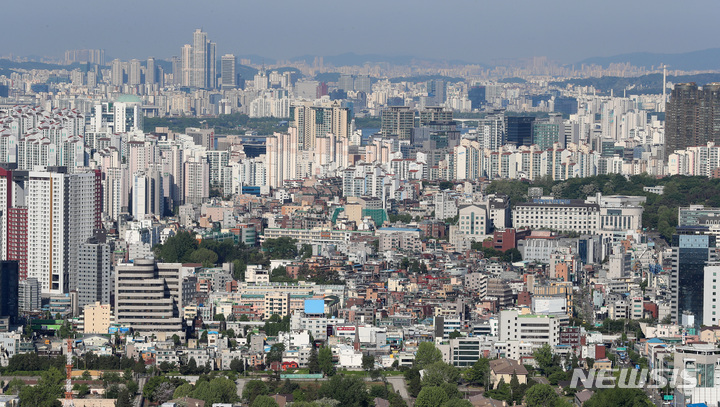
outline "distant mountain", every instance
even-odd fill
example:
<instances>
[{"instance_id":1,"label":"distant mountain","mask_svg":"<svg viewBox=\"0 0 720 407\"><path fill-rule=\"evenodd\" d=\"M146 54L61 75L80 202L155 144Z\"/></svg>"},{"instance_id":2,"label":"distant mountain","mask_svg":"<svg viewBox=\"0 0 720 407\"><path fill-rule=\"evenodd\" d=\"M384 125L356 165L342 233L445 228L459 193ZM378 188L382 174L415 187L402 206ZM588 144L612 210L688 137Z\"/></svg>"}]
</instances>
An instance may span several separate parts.
<instances>
[{"instance_id":1,"label":"distant mountain","mask_svg":"<svg viewBox=\"0 0 720 407\"><path fill-rule=\"evenodd\" d=\"M644 67L649 69L653 66L657 68L661 64L666 64L670 69L689 70L720 70L720 48L713 48L704 50L673 54L653 53L644 52L632 53L606 57L597 57L589 58L579 62L579 64L596 64L605 67L612 63L628 63L640 67Z\"/></svg>"},{"instance_id":2,"label":"distant mountain","mask_svg":"<svg viewBox=\"0 0 720 407\"><path fill-rule=\"evenodd\" d=\"M365 54L345 53L340 55L328 56L323 56L323 62L327 64L331 64L335 66L360 66L366 63L389 63L397 65L410 65L422 61L432 63L446 63L452 65L465 65L470 63L464 61L452 60L447 61L429 58L410 56L391 56L376 54ZM304 55L289 59L292 61L304 61L309 64L312 64L316 57L315 55Z\"/></svg>"},{"instance_id":3,"label":"distant mountain","mask_svg":"<svg viewBox=\"0 0 720 407\"><path fill-rule=\"evenodd\" d=\"M662 74L656 73L637 77L616 77L606 76L598 78L593 78L573 79L555 82L550 82L551 85L563 87L569 84L580 86L592 86L599 91L608 94L613 91L615 95L622 95L625 91L627 95L644 94L662 94ZM706 84L720 81L720 74L710 73L676 76L668 75L667 80L670 83L677 83L694 82L701 86Z\"/></svg>"}]
</instances>

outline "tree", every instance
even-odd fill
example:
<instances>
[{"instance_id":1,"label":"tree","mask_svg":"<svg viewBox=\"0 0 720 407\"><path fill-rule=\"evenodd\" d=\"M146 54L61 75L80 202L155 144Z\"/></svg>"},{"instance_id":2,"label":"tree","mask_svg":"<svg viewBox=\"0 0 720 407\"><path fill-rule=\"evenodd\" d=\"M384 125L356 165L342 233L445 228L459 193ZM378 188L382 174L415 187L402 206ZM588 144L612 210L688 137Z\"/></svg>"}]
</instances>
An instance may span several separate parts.
<instances>
[{"instance_id":1,"label":"tree","mask_svg":"<svg viewBox=\"0 0 720 407\"><path fill-rule=\"evenodd\" d=\"M198 248L198 243L194 236L194 233L185 231L181 231L174 236L168 238L164 244L157 245L154 250L156 256L163 261L171 263L184 262L190 262L190 254Z\"/></svg>"},{"instance_id":2,"label":"tree","mask_svg":"<svg viewBox=\"0 0 720 407\"><path fill-rule=\"evenodd\" d=\"M460 377L460 374L457 368L442 361L439 361L425 366L425 372L422 381L423 386L439 386L444 383L450 383L456 385Z\"/></svg>"},{"instance_id":3,"label":"tree","mask_svg":"<svg viewBox=\"0 0 720 407\"><path fill-rule=\"evenodd\" d=\"M528 389L525 394L525 401L528 407L550 407L554 406L558 398L558 396L553 387L547 384L538 383Z\"/></svg>"},{"instance_id":4,"label":"tree","mask_svg":"<svg viewBox=\"0 0 720 407\"><path fill-rule=\"evenodd\" d=\"M599 390L583 405L589 407L613 406L618 407L648 407L653 406L653 404L642 390L633 388L611 388Z\"/></svg>"},{"instance_id":5,"label":"tree","mask_svg":"<svg viewBox=\"0 0 720 407\"><path fill-rule=\"evenodd\" d=\"M203 267L213 267L217 263L218 259L218 255L214 252L206 248L200 248L190 253L189 260L194 263L199 263L203 265Z\"/></svg>"},{"instance_id":6,"label":"tree","mask_svg":"<svg viewBox=\"0 0 720 407\"><path fill-rule=\"evenodd\" d=\"M190 396L190 395L193 391L194 387L192 384L186 383L177 387L173 395L173 399L184 398L182 397Z\"/></svg>"},{"instance_id":7,"label":"tree","mask_svg":"<svg viewBox=\"0 0 720 407\"><path fill-rule=\"evenodd\" d=\"M309 373L317 373L321 371L319 362L319 358L317 349L313 345L311 348L310 354L308 358L308 365Z\"/></svg>"},{"instance_id":8,"label":"tree","mask_svg":"<svg viewBox=\"0 0 720 407\"><path fill-rule=\"evenodd\" d=\"M118 407L133 407L134 405L133 398L133 394L127 389L121 389L118 393L116 398L117 400L115 406Z\"/></svg>"},{"instance_id":9,"label":"tree","mask_svg":"<svg viewBox=\"0 0 720 407\"><path fill-rule=\"evenodd\" d=\"M442 354L440 350L438 350L432 342L422 342L419 346L416 355L414 363L419 369L423 369L425 366L442 360Z\"/></svg>"},{"instance_id":10,"label":"tree","mask_svg":"<svg viewBox=\"0 0 720 407\"><path fill-rule=\"evenodd\" d=\"M327 381L323 383L318 391L319 397L326 397L338 400L343 407L349 406L356 407L367 407L370 402L369 396L366 390L364 381L360 377L353 376L335 375Z\"/></svg>"},{"instance_id":11,"label":"tree","mask_svg":"<svg viewBox=\"0 0 720 407\"><path fill-rule=\"evenodd\" d=\"M78 396L81 398L90 393L89 385L85 384L77 384L77 383L73 386L73 390L77 391L78 392Z\"/></svg>"},{"instance_id":12,"label":"tree","mask_svg":"<svg viewBox=\"0 0 720 407\"><path fill-rule=\"evenodd\" d=\"M464 376L465 380L475 385L486 385L486 379L488 378L489 370L489 359L481 357L471 368L465 371Z\"/></svg>"},{"instance_id":13,"label":"tree","mask_svg":"<svg viewBox=\"0 0 720 407\"><path fill-rule=\"evenodd\" d=\"M455 339L462 336L462 335L456 328L454 331L449 334L449 339Z\"/></svg>"},{"instance_id":14,"label":"tree","mask_svg":"<svg viewBox=\"0 0 720 407\"><path fill-rule=\"evenodd\" d=\"M269 391L268 387L263 381L259 380L249 380L246 384L243 390L242 396L250 405L254 401L257 396L263 395L267 395Z\"/></svg>"},{"instance_id":15,"label":"tree","mask_svg":"<svg viewBox=\"0 0 720 407\"><path fill-rule=\"evenodd\" d=\"M274 239L266 239L263 243L263 248L268 254L271 259L294 259L297 255L297 240L287 237L281 237Z\"/></svg>"},{"instance_id":16,"label":"tree","mask_svg":"<svg viewBox=\"0 0 720 407\"><path fill-rule=\"evenodd\" d=\"M553 355L552 350L548 344L544 344L541 348L536 349L533 353L535 359L538 365L539 370L544 373L547 373L547 371L553 364Z\"/></svg>"},{"instance_id":17,"label":"tree","mask_svg":"<svg viewBox=\"0 0 720 407\"><path fill-rule=\"evenodd\" d=\"M171 399L172 399L174 392L176 388L171 382L166 381L158 385L153 392L151 399L159 404L162 404Z\"/></svg>"},{"instance_id":18,"label":"tree","mask_svg":"<svg viewBox=\"0 0 720 407\"><path fill-rule=\"evenodd\" d=\"M213 321L225 322L225 315L223 314L215 314L213 317Z\"/></svg>"},{"instance_id":19,"label":"tree","mask_svg":"<svg viewBox=\"0 0 720 407\"><path fill-rule=\"evenodd\" d=\"M279 407L278 403L271 397L269 396L258 396L251 405L251 407Z\"/></svg>"},{"instance_id":20,"label":"tree","mask_svg":"<svg viewBox=\"0 0 720 407\"><path fill-rule=\"evenodd\" d=\"M21 405L44 407L58 407L62 405L58 399L64 394L62 384L64 381L65 375L59 370L52 366L48 371L42 373L41 377L35 386L24 386L20 388L19 395Z\"/></svg>"},{"instance_id":21,"label":"tree","mask_svg":"<svg viewBox=\"0 0 720 407\"><path fill-rule=\"evenodd\" d=\"M422 387L421 382L421 378L419 370L416 366L404 372L405 380L407 384L409 394L413 397L417 397Z\"/></svg>"},{"instance_id":22,"label":"tree","mask_svg":"<svg viewBox=\"0 0 720 407\"><path fill-rule=\"evenodd\" d=\"M445 391L441 387L435 386L427 386L422 388L416 399L415 403L415 407L438 407L449 400L449 398Z\"/></svg>"},{"instance_id":23,"label":"tree","mask_svg":"<svg viewBox=\"0 0 720 407\"><path fill-rule=\"evenodd\" d=\"M332 358L332 350L328 347L322 347L319 352L318 355L319 368L325 375L329 376L333 375L335 370Z\"/></svg>"},{"instance_id":24,"label":"tree","mask_svg":"<svg viewBox=\"0 0 720 407\"><path fill-rule=\"evenodd\" d=\"M238 401L236 385L233 381L224 377L216 377L211 380L207 381L198 382L191 396L204 401L206 405L212 405L218 403L226 403L230 404ZM262 387L257 388L249 394L253 400L259 395L265 395L269 392L263 382L264 390L264 394L254 393L258 389L262 391ZM246 384L246 391L250 383L255 381L251 381ZM245 397L245 389L242 396Z\"/></svg>"},{"instance_id":25,"label":"tree","mask_svg":"<svg viewBox=\"0 0 720 407\"><path fill-rule=\"evenodd\" d=\"M362 368L367 371L373 369L375 364L375 357L369 354L363 354L362 359Z\"/></svg>"},{"instance_id":26,"label":"tree","mask_svg":"<svg viewBox=\"0 0 720 407\"><path fill-rule=\"evenodd\" d=\"M452 399L445 402L440 406L443 407L471 407L473 406L471 402L467 400L461 399L459 399L455 398L457 399Z\"/></svg>"},{"instance_id":27,"label":"tree","mask_svg":"<svg viewBox=\"0 0 720 407\"><path fill-rule=\"evenodd\" d=\"M285 345L282 343L276 343L272 345L270 350L267 355L266 359L269 363L272 362L282 362L283 354L285 350Z\"/></svg>"},{"instance_id":28,"label":"tree","mask_svg":"<svg viewBox=\"0 0 720 407\"><path fill-rule=\"evenodd\" d=\"M234 358L231 362L229 367L231 371L233 371L237 373L243 373L244 371L244 363L240 360L236 358Z\"/></svg>"},{"instance_id":29,"label":"tree","mask_svg":"<svg viewBox=\"0 0 720 407\"><path fill-rule=\"evenodd\" d=\"M141 374L146 373L146 367L144 362L140 359L134 364L133 368L133 372L137 374Z\"/></svg>"}]
</instances>

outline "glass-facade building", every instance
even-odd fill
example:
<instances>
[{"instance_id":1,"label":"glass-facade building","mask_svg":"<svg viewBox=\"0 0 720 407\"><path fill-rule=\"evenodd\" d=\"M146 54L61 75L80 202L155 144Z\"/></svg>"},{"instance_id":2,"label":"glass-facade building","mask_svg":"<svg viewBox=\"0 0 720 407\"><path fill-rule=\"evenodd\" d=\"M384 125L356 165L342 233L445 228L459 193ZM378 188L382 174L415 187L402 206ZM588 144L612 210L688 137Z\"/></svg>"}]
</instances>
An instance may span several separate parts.
<instances>
[{"instance_id":1,"label":"glass-facade building","mask_svg":"<svg viewBox=\"0 0 720 407\"><path fill-rule=\"evenodd\" d=\"M672 274L670 280L670 287L673 297L671 301L673 320L680 321L683 313L690 312L695 316L695 325L701 324L703 320L704 280L704 270L706 263L717 259L716 249L716 237L709 235L672 235Z\"/></svg>"}]
</instances>

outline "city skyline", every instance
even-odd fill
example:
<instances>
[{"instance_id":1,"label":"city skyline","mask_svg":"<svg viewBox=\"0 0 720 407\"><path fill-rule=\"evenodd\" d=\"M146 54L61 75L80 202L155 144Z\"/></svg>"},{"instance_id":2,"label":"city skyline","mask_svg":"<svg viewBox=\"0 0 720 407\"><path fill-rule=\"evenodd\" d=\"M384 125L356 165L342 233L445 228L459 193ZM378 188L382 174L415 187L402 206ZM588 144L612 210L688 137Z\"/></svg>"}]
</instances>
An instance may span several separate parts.
<instances>
[{"instance_id":1,"label":"city skyline","mask_svg":"<svg viewBox=\"0 0 720 407\"><path fill-rule=\"evenodd\" d=\"M398 1L387 5L373 0L355 8L322 1L286 4L279 10L261 2L236 3L219 1L211 7L183 1L172 3L173 9L163 2L142 4L143 13L135 13L141 3L136 1L124 9L102 12L103 4L93 8L71 7L78 12L67 15L60 27L52 18L63 14L68 4L47 3L47 7L29 9L27 3L7 4L9 14L24 15L31 12L45 25L26 25L19 19L10 21L4 29L18 40L5 46L4 54L61 56L66 49L104 48L111 57L126 60L150 56L165 59L178 55L179 49L187 40L187 33L201 27L218 45L217 56L232 53L239 56L253 55L284 60L306 55L327 56L351 52L362 55L405 56L443 60L460 60L472 63L490 63L495 60L544 56L570 65L587 58L637 52L676 53L714 48L718 45L713 36L710 10L719 8L716 3L708 1L696 2L689 6L671 2L661 4L644 1L628 4L617 1L605 2L602 9L594 9L570 1L557 1L553 7L538 3L525 1L513 5L497 2L478 4L459 1L446 4L448 23L438 22L431 3ZM157 15L168 21L173 24L158 24ZM290 41L299 34L308 40ZM671 17L674 24L662 25ZM106 15L111 17L99 19L95 15Z\"/></svg>"}]
</instances>

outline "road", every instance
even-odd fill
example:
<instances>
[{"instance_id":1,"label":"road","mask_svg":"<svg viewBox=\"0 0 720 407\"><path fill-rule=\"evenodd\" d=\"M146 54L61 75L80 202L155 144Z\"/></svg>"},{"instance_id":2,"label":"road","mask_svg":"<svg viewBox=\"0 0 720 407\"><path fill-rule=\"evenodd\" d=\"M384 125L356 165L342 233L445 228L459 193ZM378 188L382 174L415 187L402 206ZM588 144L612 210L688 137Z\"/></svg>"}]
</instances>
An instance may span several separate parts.
<instances>
[{"instance_id":1,"label":"road","mask_svg":"<svg viewBox=\"0 0 720 407\"><path fill-rule=\"evenodd\" d=\"M138 378L138 384L139 394L136 395L134 402L134 406L137 407L142 407L143 403L143 390L144 386L147 382L147 378L143 376Z\"/></svg>"},{"instance_id":2,"label":"road","mask_svg":"<svg viewBox=\"0 0 720 407\"><path fill-rule=\"evenodd\" d=\"M406 402L411 400L405 384L404 377L402 376L387 376L387 380L392 386L394 391L400 394L400 395Z\"/></svg>"}]
</instances>

